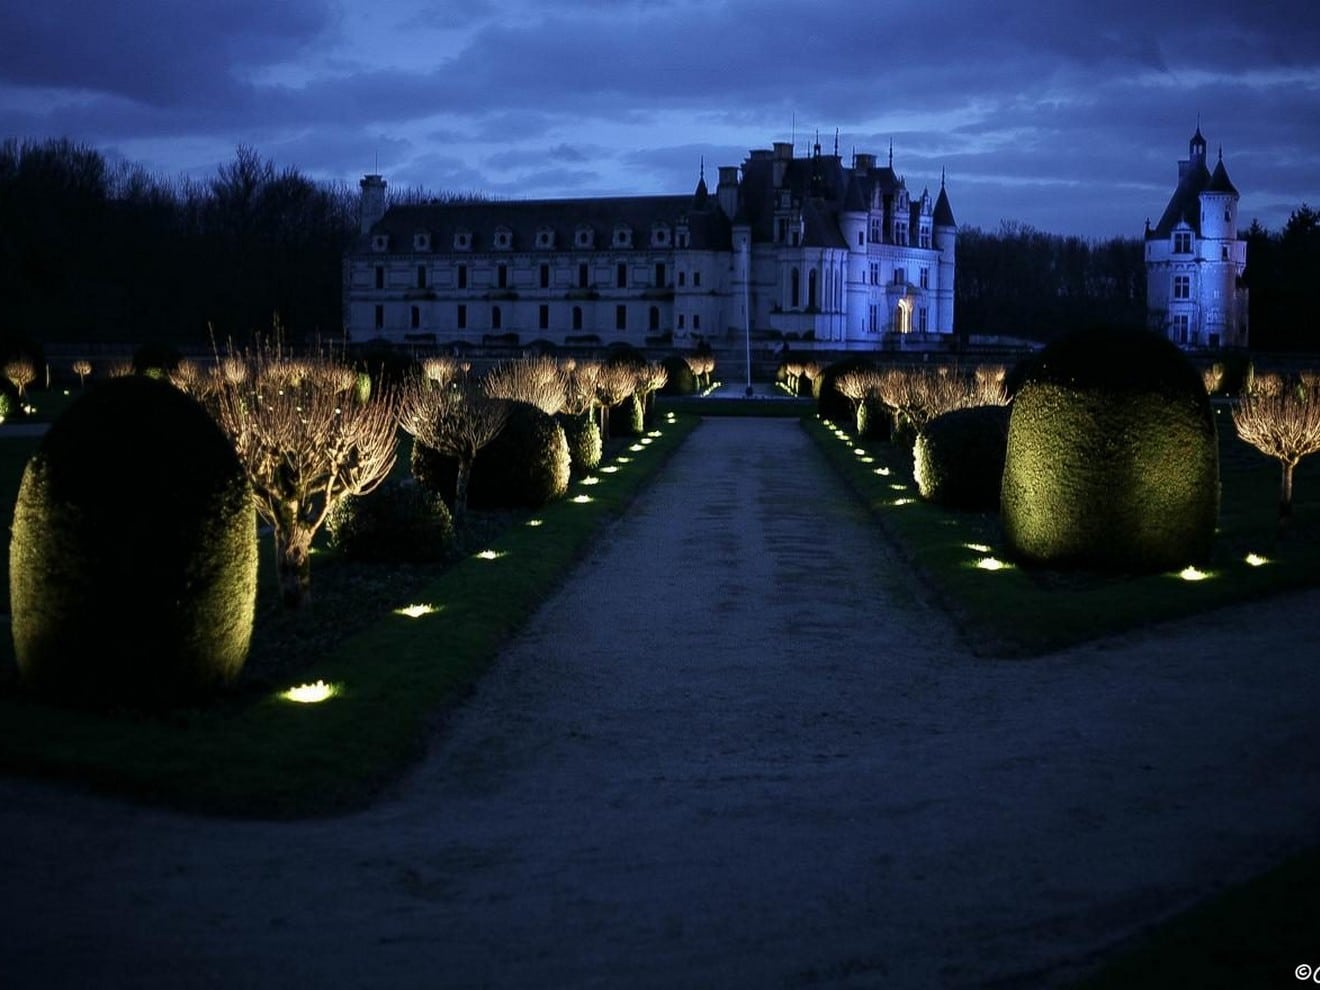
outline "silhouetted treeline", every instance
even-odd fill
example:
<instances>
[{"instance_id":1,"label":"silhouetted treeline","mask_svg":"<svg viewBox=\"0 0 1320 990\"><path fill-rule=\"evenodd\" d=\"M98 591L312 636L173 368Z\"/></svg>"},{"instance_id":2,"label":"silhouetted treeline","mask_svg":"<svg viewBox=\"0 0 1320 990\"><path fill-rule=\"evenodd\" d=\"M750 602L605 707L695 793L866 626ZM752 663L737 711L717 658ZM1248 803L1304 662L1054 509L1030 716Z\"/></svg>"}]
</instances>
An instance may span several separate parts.
<instances>
[{"instance_id":1,"label":"silhouetted treeline","mask_svg":"<svg viewBox=\"0 0 1320 990\"><path fill-rule=\"evenodd\" d=\"M971 227L959 229L956 243L955 326L962 334L998 335L1045 340L1064 330L1081 326L1141 327L1145 325L1145 281L1144 244L1140 238L1117 238L1101 241L1045 233L1015 222L1003 222L996 234Z\"/></svg>"},{"instance_id":2,"label":"silhouetted treeline","mask_svg":"<svg viewBox=\"0 0 1320 990\"><path fill-rule=\"evenodd\" d=\"M294 335L336 337L342 333L340 259L356 227L358 190L315 183L292 169L279 170L245 146L207 182L163 180L129 164L112 168L100 153L62 140L40 143L9 141L0 146L0 333L42 341L167 341L208 345L213 327L217 340L247 341L253 332L268 332L276 317Z\"/></svg>"},{"instance_id":3,"label":"silhouetted treeline","mask_svg":"<svg viewBox=\"0 0 1320 990\"><path fill-rule=\"evenodd\" d=\"M1244 278L1250 292L1250 332L1253 349L1281 351L1312 351L1320 349L1320 213L1304 204L1290 215L1281 232L1269 232L1255 221L1247 232L1247 263Z\"/></svg>"}]
</instances>

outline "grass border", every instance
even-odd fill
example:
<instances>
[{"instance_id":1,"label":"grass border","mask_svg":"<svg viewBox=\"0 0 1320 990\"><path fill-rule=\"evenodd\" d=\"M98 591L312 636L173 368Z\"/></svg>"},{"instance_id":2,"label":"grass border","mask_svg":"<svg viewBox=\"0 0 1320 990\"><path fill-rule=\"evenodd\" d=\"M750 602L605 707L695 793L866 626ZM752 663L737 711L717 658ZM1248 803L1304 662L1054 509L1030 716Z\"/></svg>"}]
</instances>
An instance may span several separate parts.
<instances>
[{"instance_id":1,"label":"grass border","mask_svg":"<svg viewBox=\"0 0 1320 990\"><path fill-rule=\"evenodd\" d=\"M173 711L163 716L64 709L23 696L0 699L0 768L13 773L53 778L149 803L209 814L276 819L313 817L361 809L424 752L429 729L472 689L508 640L555 590L607 525L621 516L700 421L694 417L678 417L631 446L614 473L597 472L595 484L574 483L568 496L536 513L540 526L514 525L497 541L495 560L473 555L445 569L430 583L412 592L414 600L434 604L437 610L416 619L393 613L350 638L306 672L306 680L338 684L338 694L322 704L299 705L272 694L223 698L205 709Z\"/></svg>"}]
</instances>

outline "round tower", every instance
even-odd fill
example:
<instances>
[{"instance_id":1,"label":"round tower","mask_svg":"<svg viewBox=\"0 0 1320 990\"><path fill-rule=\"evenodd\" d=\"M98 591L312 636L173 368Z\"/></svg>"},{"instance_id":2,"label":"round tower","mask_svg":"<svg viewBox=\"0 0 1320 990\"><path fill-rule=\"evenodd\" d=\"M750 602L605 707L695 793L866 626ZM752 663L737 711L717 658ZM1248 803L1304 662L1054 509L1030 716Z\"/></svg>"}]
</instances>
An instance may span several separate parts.
<instances>
[{"instance_id":1,"label":"round tower","mask_svg":"<svg viewBox=\"0 0 1320 990\"><path fill-rule=\"evenodd\" d=\"M937 269L937 280L934 294L936 302L935 311L932 315L931 326L936 333L953 333L953 315L956 238L956 225L947 194L944 177L942 173L940 191L934 207L932 221L933 245L940 253Z\"/></svg>"},{"instance_id":2,"label":"round tower","mask_svg":"<svg viewBox=\"0 0 1320 990\"><path fill-rule=\"evenodd\" d=\"M359 182L361 193L359 212L360 220L360 233L367 234L374 225L383 218L385 211L385 198L386 182L380 174L366 174Z\"/></svg>"}]
</instances>

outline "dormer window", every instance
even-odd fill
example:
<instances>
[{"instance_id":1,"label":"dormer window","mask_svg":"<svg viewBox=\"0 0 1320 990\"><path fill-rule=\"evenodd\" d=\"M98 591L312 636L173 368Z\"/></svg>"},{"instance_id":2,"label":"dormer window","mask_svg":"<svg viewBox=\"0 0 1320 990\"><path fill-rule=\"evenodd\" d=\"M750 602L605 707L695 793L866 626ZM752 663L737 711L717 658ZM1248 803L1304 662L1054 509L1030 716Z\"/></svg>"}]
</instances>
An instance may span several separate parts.
<instances>
[{"instance_id":1,"label":"dormer window","mask_svg":"<svg viewBox=\"0 0 1320 990\"><path fill-rule=\"evenodd\" d=\"M375 234L372 236L371 247L373 252L380 253L387 251L389 246L389 238L387 234Z\"/></svg>"},{"instance_id":2,"label":"dormer window","mask_svg":"<svg viewBox=\"0 0 1320 990\"><path fill-rule=\"evenodd\" d=\"M670 231L668 226L664 224L656 224L652 226L651 235L651 245L655 247L668 247L670 242Z\"/></svg>"},{"instance_id":3,"label":"dormer window","mask_svg":"<svg viewBox=\"0 0 1320 990\"><path fill-rule=\"evenodd\" d=\"M1173 234L1173 253L1186 254L1191 252L1191 231L1185 229L1181 230L1176 230Z\"/></svg>"},{"instance_id":4,"label":"dormer window","mask_svg":"<svg viewBox=\"0 0 1320 990\"><path fill-rule=\"evenodd\" d=\"M506 250L512 247L512 232L508 227L501 227L496 228L493 244L496 249Z\"/></svg>"},{"instance_id":5,"label":"dormer window","mask_svg":"<svg viewBox=\"0 0 1320 990\"><path fill-rule=\"evenodd\" d=\"M624 248L631 247L632 243L632 232L630 228L624 225L616 225L613 232L612 246L616 248Z\"/></svg>"},{"instance_id":6,"label":"dormer window","mask_svg":"<svg viewBox=\"0 0 1320 990\"><path fill-rule=\"evenodd\" d=\"M537 248L545 249L554 247L555 239L554 229L547 227L542 227L537 230L535 243Z\"/></svg>"},{"instance_id":7,"label":"dormer window","mask_svg":"<svg viewBox=\"0 0 1320 990\"><path fill-rule=\"evenodd\" d=\"M470 250L472 246L472 236L471 232L465 229L460 229L455 232L453 242L455 250L464 251Z\"/></svg>"},{"instance_id":8,"label":"dormer window","mask_svg":"<svg viewBox=\"0 0 1320 990\"><path fill-rule=\"evenodd\" d=\"M416 231L413 237L413 250L420 252L430 251L431 246L431 237L428 231Z\"/></svg>"},{"instance_id":9,"label":"dormer window","mask_svg":"<svg viewBox=\"0 0 1320 990\"><path fill-rule=\"evenodd\" d=\"M688 248L690 241L690 234L687 228L680 228L676 235L676 247L682 249Z\"/></svg>"},{"instance_id":10,"label":"dormer window","mask_svg":"<svg viewBox=\"0 0 1320 990\"><path fill-rule=\"evenodd\" d=\"M594 231L590 226L581 225L576 228L574 242L576 248L593 248L595 237Z\"/></svg>"}]
</instances>

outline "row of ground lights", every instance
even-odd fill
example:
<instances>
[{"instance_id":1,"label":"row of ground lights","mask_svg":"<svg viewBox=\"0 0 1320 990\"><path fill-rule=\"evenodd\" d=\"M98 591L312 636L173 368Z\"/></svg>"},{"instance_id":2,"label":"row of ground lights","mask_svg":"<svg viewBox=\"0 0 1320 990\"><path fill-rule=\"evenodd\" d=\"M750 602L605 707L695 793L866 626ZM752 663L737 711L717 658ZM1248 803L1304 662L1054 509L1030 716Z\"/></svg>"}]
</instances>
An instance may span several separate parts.
<instances>
[{"instance_id":1,"label":"row of ground lights","mask_svg":"<svg viewBox=\"0 0 1320 990\"><path fill-rule=\"evenodd\" d=\"M295 686L280 693L281 699L301 704L319 703L331 699L340 693L341 686L319 681ZM444 607L425 603L418 603L395 609L395 614L411 618L419 618L439 612ZM664 434L661 430L653 430L628 449L634 452L640 452ZM485 549L474 554L474 558L490 561L498 560L508 555L507 551ZM600 468L601 474L612 474L620 471L618 464L629 464L633 458L620 456L615 459L619 463ZM600 484L602 479L593 474L580 479L580 485L590 487ZM573 497L571 501L578 504L590 503L593 499L585 493ZM529 527L538 528L545 522L537 517L527 521ZM672 425L675 421L675 413L669 412L666 421Z\"/></svg>"},{"instance_id":2,"label":"row of ground lights","mask_svg":"<svg viewBox=\"0 0 1320 990\"><path fill-rule=\"evenodd\" d=\"M854 439L843 429L835 425L829 419L825 419L821 422L831 431L836 438L849 446L853 454L864 464L874 464L875 458L864 447L854 446ZM904 495L889 501L890 505L899 507L916 503L914 498ZM872 469L874 474L881 477L889 477L891 473L889 467L880 466ZM890 489L899 492L909 492L908 486L898 483L890 483Z\"/></svg>"}]
</instances>

